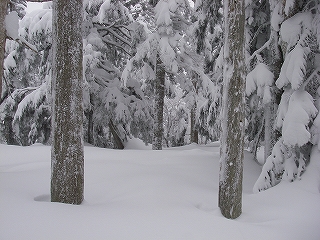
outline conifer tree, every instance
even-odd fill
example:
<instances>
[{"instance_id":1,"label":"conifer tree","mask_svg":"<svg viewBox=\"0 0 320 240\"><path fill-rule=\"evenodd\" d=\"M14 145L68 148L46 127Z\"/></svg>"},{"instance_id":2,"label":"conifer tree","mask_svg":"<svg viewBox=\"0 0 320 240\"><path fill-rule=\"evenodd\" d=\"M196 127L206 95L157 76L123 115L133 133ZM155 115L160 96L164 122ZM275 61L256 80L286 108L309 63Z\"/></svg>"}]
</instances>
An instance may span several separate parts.
<instances>
[{"instance_id":1,"label":"conifer tree","mask_svg":"<svg viewBox=\"0 0 320 240\"><path fill-rule=\"evenodd\" d=\"M5 25L5 18L7 11L7 0L2 0L0 3L0 101L2 97L2 90L3 72L4 55L5 51L6 36Z\"/></svg>"}]
</instances>

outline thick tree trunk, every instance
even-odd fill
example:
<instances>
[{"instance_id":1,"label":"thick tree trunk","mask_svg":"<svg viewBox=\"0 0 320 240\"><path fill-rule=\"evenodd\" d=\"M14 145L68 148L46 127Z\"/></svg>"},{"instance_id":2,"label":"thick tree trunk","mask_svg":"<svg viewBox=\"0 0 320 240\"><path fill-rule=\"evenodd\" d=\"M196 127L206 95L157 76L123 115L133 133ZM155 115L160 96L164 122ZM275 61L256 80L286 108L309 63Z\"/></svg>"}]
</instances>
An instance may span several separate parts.
<instances>
[{"instance_id":1,"label":"thick tree trunk","mask_svg":"<svg viewBox=\"0 0 320 240\"><path fill-rule=\"evenodd\" d=\"M53 5L53 64L52 69L53 91L53 117L52 122L53 136L51 160L51 201L73 204L81 204L83 200L84 184L84 168L83 135L83 108L82 104L83 100L82 73L82 60L83 56L82 49L82 36L81 32L82 18L82 0L54 0Z\"/></svg>"},{"instance_id":2,"label":"thick tree trunk","mask_svg":"<svg viewBox=\"0 0 320 240\"><path fill-rule=\"evenodd\" d=\"M5 17L7 13L8 0L1 0L0 3L0 101L2 98L2 89L4 64L5 45L6 41L6 36L5 21Z\"/></svg>"},{"instance_id":3,"label":"thick tree trunk","mask_svg":"<svg viewBox=\"0 0 320 240\"><path fill-rule=\"evenodd\" d=\"M156 76L155 89L154 111L154 119L153 134L153 138L152 149L155 150L161 150L162 148L163 132L164 132L163 123L163 111L164 103L165 81L165 68L160 58L160 56L157 56Z\"/></svg>"},{"instance_id":4,"label":"thick tree trunk","mask_svg":"<svg viewBox=\"0 0 320 240\"><path fill-rule=\"evenodd\" d=\"M222 215L228 218L234 219L241 215L242 209L242 189L243 167L244 131L245 82L244 69L244 20L244 0L224 0L225 29L224 52L224 71L223 102L222 127L221 148L219 186L219 205Z\"/></svg>"}]
</instances>

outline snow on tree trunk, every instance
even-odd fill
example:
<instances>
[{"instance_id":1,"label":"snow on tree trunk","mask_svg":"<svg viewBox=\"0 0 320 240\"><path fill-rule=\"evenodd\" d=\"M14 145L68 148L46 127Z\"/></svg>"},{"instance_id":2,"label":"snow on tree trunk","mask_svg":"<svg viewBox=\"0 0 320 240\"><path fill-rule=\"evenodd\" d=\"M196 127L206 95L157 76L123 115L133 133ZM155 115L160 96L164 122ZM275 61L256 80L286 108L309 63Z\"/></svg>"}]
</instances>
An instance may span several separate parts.
<instances>
[{"instance_id":1,"label":"snow on tree trunk","mask_svg":"<svg viewBox=\"0 0 320 240\"><path fill-rule=\"evenodd\" d=\"M82 75L82 36L81 32L82 18L82 0L54 0L53 5L53 64L52 68L53 94L53 117L52 122L53 134L51 158L51 201L73 204L81 204L83 200L84 182L84 167L83 136Z\"/></svg>"},{"instance_id":2,"label":"snow on tree trunk","mask_svg":"<svg viewBox=\"0 0 320 240\"><path fill-rule=\"evenodd\" d=\"M242 189L243 167L244 131L245 80L244 71L244 7L244 1L229 0L224 2L225 35L224 38L224 69L223 102L221 147L219 185L219 205L222 215L228 218L234 219L241 215L242 209Z\"/></svg>"},{"instance_id":3,"label":"snow on tree trunk","mask_svg":"<svg viewBox=\"0 0 320 240\"><path fill-rule=\"evenodd\" d=\"M165 68L161 59L159 55L158 54L157 59L156 74L155 87L154 114L153 138L152 149L155 150L161 150L162 148L163 130L164 132L163 123L163 108L164 104L165 76Z\"/></svg>"},{"instance_id":4,"label":"snow on tree trunk","mask_svg":"<svg viewBox=\"0 0 320 240\"><path fill-rule=\"evenodd\" d=\"M2 85L3 79L4 61L5 47L6 39L5 22L5 18L7 11L7 0L1 0L0 3L0 101L2 97Z\"/></svg>"}]
</instances>

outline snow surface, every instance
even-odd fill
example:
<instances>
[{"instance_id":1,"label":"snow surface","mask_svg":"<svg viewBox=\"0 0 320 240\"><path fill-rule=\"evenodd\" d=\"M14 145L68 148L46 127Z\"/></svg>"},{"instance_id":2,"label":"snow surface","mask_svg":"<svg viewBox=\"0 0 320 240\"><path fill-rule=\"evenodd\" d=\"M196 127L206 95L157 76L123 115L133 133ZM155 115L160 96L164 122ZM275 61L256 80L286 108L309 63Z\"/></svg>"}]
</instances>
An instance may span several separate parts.
<instances>
[{"instance_id":1,"label":"snow surface","mask_svg":"<svg viewBox=\"0 0 320 240\"><path fill-rule=\"evenodd\" d=\"M85 146L85 202L78 206L50 202L50 147L39 144L27 147L0 145L0 239L149 239L233 239L247 239L316 240L320 240L320 151L314 148L310 165L300 181L282 183L266 191L256 194L252 194L252 188L262 169L254 162L250 154L245 153L244 170L243 213L237 220L228 220L221 215L218 206L219 144L201 145L194 144L187 146L159 151L146 150L141 141L131 140L126 150L113 150Z\"/></svg>"}]
</instances>

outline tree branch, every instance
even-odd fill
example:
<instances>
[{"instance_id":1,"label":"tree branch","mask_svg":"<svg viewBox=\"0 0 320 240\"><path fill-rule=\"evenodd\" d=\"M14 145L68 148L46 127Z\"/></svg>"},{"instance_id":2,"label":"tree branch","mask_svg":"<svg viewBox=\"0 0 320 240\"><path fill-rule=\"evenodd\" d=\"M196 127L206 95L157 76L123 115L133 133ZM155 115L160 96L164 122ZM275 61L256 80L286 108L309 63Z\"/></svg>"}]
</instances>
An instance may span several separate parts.
<instances>
[{"instance_id":1,"label":"tree branch","mask_svg":"<svg viewBox=\"0 0 320 240\"><path fill-rule=\"evenodd\" d=\"M249 43L250 46L255 39L255 37L256 39L259 33L262 28L268 25L270 25L270 23L268 22L266 23L265 23L259 26L259 28L257 30Z\"/></svg>"},{"instance_id":2,"label":"tree branch","mask_svg":"<svg viewBox=\"0 0 320 240\"><path fill-rule=\"evenodd\" d=\"M12 37L7 36L7 39L14 41L15 41L20 44L22 44L28 48L36 53L39 53L36 47L25 40L24 38L20 37L16 39L10 38Z\"/></svg>"},{"instance_id":3,"label":"tree branch","mask_svg":"<svg viewBox=\"0 0 320 240\"><path fill-rule=\"evenodd\" d=\"M123 37L121 36L113 30L111 29L109 30L110 32L111 33L117 38L121 41L129 46L131 46L131 43Z\"/></svg>"},{"instance_id":4,"label":"tree branch","mask_svg":"<svg viewBox=\"0 0 320 240\"><path fill-rule=\"evenodd\" d=\"M98 32L101 32L106 31L106 33L101 33L103 38L107 33L110 33L114 35L117 38L129 46L131 46L131 43L126 39L124 37L131 39L131 35L130 35L121 29L125 27L122 25L118 25L112 24L107 26L95 23L97 26L96 27ZM120 36L115 30L117 30L121 32L124 36ZM126 29L129 31L131 31L127 29L128 28L124 28Z\"/></svg>"},{"instance_id":5,"label":"tree branch","mask_svg":"<svg viewBox=\"0 0 320 240\"><path fill-rule=\"evenodd\" d=\"M130 56L132 55L124 48L124 47L113 41L107 40L106 38L102 38L102 41L106 43L106 44L110 44L121 49L122 50L127 54Z\"/></svg>"},{"instance_id":6,"label":"tree branch","mask_svg":"<svg viewBox=\"0 0 320 240\"><path fill-rule=\"evenodd\" d=\"M302 89L306 89L305 88L311 80L312 78L318 76L316 75L320 76L320 67L319 67L315 69L307 79L302 85Z\"/></svg>"},{"instance_id":7,"label":"tree branch","mask_svg":"<svg viewBox=\"0 0 320 240\"><path fill-rule=\"evenodd\" d=\"M262 47L257 50L247 59L246 64L246 65L249 64L252 59L266 48L269 46L272 40L272 38L270 38Z\"/></svg>"}]
</instances>

